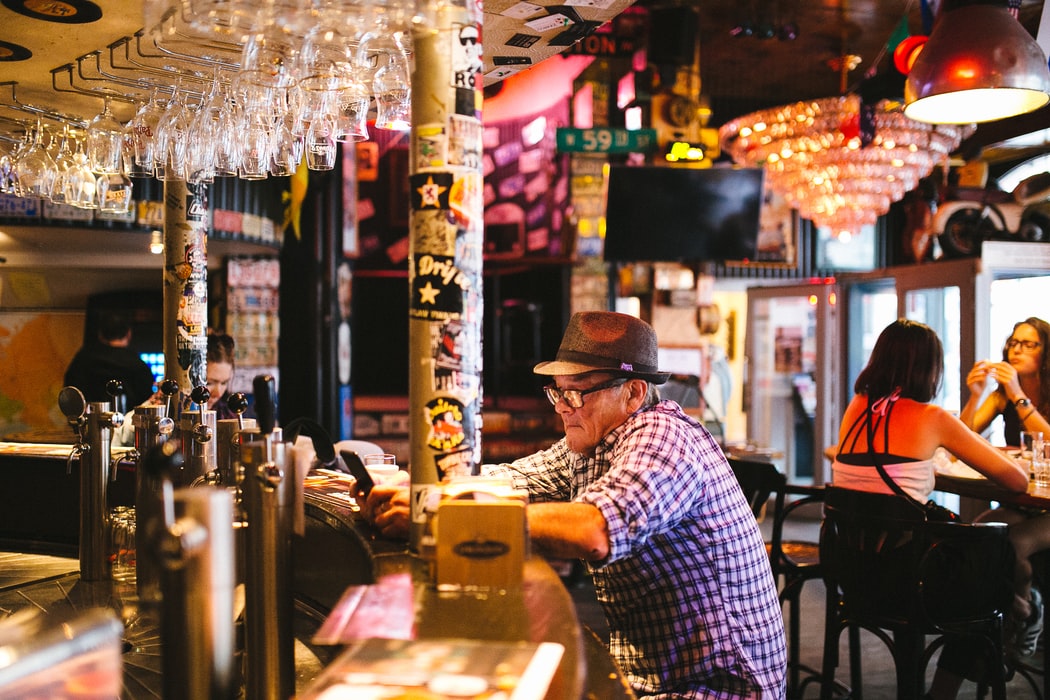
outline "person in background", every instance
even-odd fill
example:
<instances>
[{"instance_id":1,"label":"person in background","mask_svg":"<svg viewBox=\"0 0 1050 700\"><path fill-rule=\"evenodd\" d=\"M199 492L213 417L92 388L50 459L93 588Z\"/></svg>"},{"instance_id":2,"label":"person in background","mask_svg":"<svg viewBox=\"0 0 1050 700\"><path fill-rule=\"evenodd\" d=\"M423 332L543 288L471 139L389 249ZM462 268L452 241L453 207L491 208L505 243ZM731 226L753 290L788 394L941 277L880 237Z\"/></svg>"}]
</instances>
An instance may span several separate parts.
<instances>
[{"instance_id":1,"label":"person in background","mask_svg":"<svg viewBox=\"0 0 1050 700\"><path fill-rule=\"evenodd\" d=\"M233 377L235 364L235 343L232 337L226 334L214 333L208 335L206 357L206 385L210 393L206 409L216 411L216 420L237 418L237 415L228 407L227 402L230 394L229 385Z\"/></svg>"},{"instance_id":2,"label":"person in background","mask_svg":"<svg viewBox=\"0 0 1050 700\"><path fill-rule=\"evenodd\" d=\"M840 429L838 450L832 466L832 482L836 487L887 494L895 493L875 468L876 460L907 494L920 503L926 503L935 486L934 455L942 447L991 480L1013 492L1024 492L1028 484L1026 470L971 430L960 419L930 401L936 396L943 375L943 348L940 340L930 326L901 318L885 328L877 340L867 364L857 378L854 388L855 394L845 411ZM928 697L938 700L955 697L964 678L973 674L976 667L973 651L967 645L950 640L940 657Z\"/></svg>"},{"instance_id":3,"label":"person in background","mask_svg":"<svg viewBox=\"0 0 1050 700\"><path fill-rule=\"evenodd\" d=\"M120 410L137 405L148 399L154 391L154 378L150 368L130 347L132 331L129 319L123 312L104 310L98 313L96 337L78 350L65 372L64 384L78 388L88 402L110 402L112 397L106 391L107 384L113 380L121 381L127 404L115 407Z\"/></svg>"},{"instance_id":4,"label":"person in background","mask_svg":"<svg viewBox=\"0 0 1050 700\"><path fill-rule=\"evenodd\" d=\"M216 420L237 418L237 414L230 409L227 403L230 393L228 388L233 376L235 353L235 342L231 336L220 333L210 333L207 338L206 361L206 385L209 391L209 398L204 409L216 411ZM125 415L124 423L114 432L113 444L117 446L134 446L133 411L129 410ZM146 400L136 405L167 405L167 398L159 389Z\"/></svg>"},{"instance_id":5,"label":"person in background","mask_svg":"<svg viewBox=\"0 0 1050 700\"><path fill-rule=\"evenodd\" d=\"M549 448L508 464L483 466L482 474L510 476L515 487L529 492L527 515L531 544L537 552L558 559L585 560L610 629L610 651L639 698L783 698L786 693L786 652L782 614L762 535L725 456L710 433L672 401L660 401L657 387L670 376L657 369L657 338L650 325L634 317L609 311L573 314L554 361L539 363L533 372L553 378L544 391L564 424L565 436ZM408 494L405 487L378 485L365 500L362 513L386 534L405 534L409 525Z\"/></svg>"},{"instance_id":6,"label":"person in background","mask_svg":"<svg viewBox=\"0 0 1050 700\"><path fill-rule=\"evenodd\" d=\"M971 394L958 417L974 432L983 433L997 416L1003 416L1005 443L1010 446L1021 446L1020 433L1024 431L1040 431L1050 437L1050 364L1050 353L1046 352L1050 337L1050 324L1036 316L1016 323L1002 350L1002 360L998 362L978 361L967 375L966 382ZM988 380L995 380L999 385L982 401Z\"/></svg>"},{"instance_id":7,"label":"person in background","mask_svg":"<svg viewBox=\"0 0 1050 700\"><path fill-rule=\"evenodd\" d=\"M1015 324L1003 348L1003 358L1001 362L978 361L970 371L966 380L971 395L959 417L976 433L983 433L996 416L1003 415L1005 443L1009 446L1021 446L1020 434L1025 431L1041 431L1046 439L1050 439L1050 356L1047 350L1050 339L1050 324L1036 316ZM978 520L1008 523L1016 555L1014 615L1006 626L1007 643L1013 656L1024 658L1035 653L1043 625L1043 601L1039 590L1033 586L1033 568L1030 558L1033 554L1050 549L1050 516L1047 512L1001 507L980 515ZM982 401L988 380L995 380L999 385Z\"/></svg>"}]
</instances>

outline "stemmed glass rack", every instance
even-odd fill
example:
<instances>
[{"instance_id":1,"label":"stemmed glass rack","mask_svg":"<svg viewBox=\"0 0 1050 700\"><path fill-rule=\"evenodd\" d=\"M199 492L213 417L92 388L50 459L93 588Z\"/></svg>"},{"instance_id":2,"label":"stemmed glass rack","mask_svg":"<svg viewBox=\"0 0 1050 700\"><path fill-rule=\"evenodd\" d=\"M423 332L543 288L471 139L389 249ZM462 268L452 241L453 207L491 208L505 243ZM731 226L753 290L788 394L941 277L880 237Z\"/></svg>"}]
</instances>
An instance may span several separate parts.
<instances>
[{"instance_id":1,"label":"stemmed glass rack","mask_svg":"<svg viewBox=\"0 0 1050 700\"><path fill-rule=\"evenodd\" d=\"M368 116L375 115L374 128L407 130L410 122L411 29L427 20L409 0L373 0L358 4L293 0L146 0L146 27L50 71L54 91L100 98L101 110L86 119L19 100L16 82L0 83L0 110L18 113L18 119L0 115L0 191L21 196L33 196L80 207L110 210L129 201L130 175L208 183L217 175L256 179L293 173L302 162L315 171L334 168L337 144L368 139ZM115 119L111 105L121 101L133 115L125 124Z\"/></svg>"}]
</instances>

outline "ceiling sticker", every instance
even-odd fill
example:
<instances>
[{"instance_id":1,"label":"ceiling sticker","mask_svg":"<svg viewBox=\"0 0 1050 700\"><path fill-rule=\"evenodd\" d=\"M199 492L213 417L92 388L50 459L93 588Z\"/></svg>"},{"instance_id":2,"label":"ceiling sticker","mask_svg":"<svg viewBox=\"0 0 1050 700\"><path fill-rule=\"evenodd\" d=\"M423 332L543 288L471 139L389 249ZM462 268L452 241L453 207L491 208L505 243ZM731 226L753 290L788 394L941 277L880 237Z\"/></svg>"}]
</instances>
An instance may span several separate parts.
<instances>
[{"instance_id":1,"label":"ceiling sticker","mask_svg":"<svg viewBox=\"0 0 1050 700\"><path fill-rule=\"evenodd\" d=\"M4 6L13 11L28 17L50 22L70 24L83 24L98 21L102 16L102 9L96 4L88 0L0 0Z\"/></svg>"}]
</instances>

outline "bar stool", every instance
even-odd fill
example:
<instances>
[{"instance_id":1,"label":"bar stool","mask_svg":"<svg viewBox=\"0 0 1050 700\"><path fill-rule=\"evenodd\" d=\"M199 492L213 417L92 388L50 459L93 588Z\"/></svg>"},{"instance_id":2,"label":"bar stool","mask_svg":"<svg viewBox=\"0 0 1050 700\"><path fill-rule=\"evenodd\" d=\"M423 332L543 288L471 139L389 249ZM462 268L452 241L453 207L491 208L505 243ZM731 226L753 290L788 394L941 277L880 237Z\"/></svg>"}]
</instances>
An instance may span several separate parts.
<instances>
[{"instance_id":1,"label":"bar stool","mask_svg":"<svg viewBox=\"0 0 1050 700\"><path fill-rule=\"evenodd\" d=\"M821 700L831 700L838 663L838 641L842 628L865 628L881 640L892 654L896 670L898 699L915 700L923 696L927 667L934 653L949 640L965 640L985 655L988 674L984 680L997 700L1005 700L1006 688L1003 664L1003 617L1012 599L1012 585L994 572L1011 572L1013 555L1003 523L977 524L926 522L923 511L902 497L827 486L820 543L821 564L826 590L826 615ZM861 661L856 648L850 650L852 697L861 697ZM928 634L935 638L926 644Z\"/></svg>"}]
</instances>

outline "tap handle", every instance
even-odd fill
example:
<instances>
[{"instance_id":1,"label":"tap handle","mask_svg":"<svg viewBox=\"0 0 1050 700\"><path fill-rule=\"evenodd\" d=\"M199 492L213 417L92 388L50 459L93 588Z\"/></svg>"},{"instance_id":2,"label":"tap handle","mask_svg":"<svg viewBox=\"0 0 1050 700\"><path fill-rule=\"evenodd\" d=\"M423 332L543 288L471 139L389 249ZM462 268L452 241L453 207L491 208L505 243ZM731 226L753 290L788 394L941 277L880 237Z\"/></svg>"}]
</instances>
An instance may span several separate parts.
<instances>
[{"instance_id":1,"label":"tap handle","mask_svg":"<svg viewBox=\"0 0 1050 700\"><path fill-rule=\"evenodd\" d=\"M276 400L275 380L272 375L257 375L253 381L253 391L255 398L255 408L259 428L262 435L268 435L272 433L276 422L275 416Z\"/></svg>"},{"instance_id":2,"label":"tap handle","mask_svg":"<svg viewBox=\"0 0 1050 700\"><path fill-rule=\"evenodd\" d=\"M67 419L79 442L83 442L84 431L87 421L86 413L87 403L81 391L73 386L66 386L59 392L58 401L60 409Z\"/></svg>"},{"instance_id":3,"label":"tap handle","mask_svg":"<svg viewBox=\"0 0 1050 700\"><path fill-rule=\"evenodd\" d=\"M192 390L190 396L191 400L200 406L202 410L206 407L208 400L210 399L211 393L206 385L199 385Z\"/></svg>"},{"instance_id":4,"label":"tap handle","mask_svg":"<svg viewBox=\"0 0 1050 700\"><path fill-rule=\"evenodd\" d=\"M174 406L173 397L179 393L179 385L177 380L169 378L162 381L159 387L160 391L166 398L166 413L167 417L174 419Z\"/></svg>"},{"instance_id":5,"label":"tap handle","mask_svg":"<svg viewBox=\"0 0 1050 700\"><path fill-rule=\"evenodd\" d=\"M236 414L238 422L238 430L244 430L243 413L248 409L248 401L246 395L242 392L235 392L230 395L227 400L227 405L232 412Z\"/></svg>"},{"instance_id":6,"label":"tap handle","mask_svg":"<svg viewBox=\"0 0 1050 700\"><path fill-rule=\"evenodd\" d=\"M106 393L111 397L113 411L120 413L126 413L126 397L123 382L117 379L112 379L107 382L105 389Z\"/></svg>"}]
</instances>

